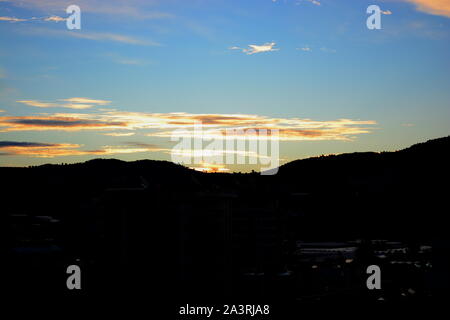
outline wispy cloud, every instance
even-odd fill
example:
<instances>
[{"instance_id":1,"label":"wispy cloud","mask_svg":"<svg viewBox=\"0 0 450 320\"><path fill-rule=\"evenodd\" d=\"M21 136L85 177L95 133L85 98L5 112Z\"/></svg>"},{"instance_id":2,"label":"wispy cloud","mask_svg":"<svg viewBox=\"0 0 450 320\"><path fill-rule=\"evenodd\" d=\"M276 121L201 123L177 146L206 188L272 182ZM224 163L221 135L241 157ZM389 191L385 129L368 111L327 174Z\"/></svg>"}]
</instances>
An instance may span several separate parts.
<instances>
[{"instance_id":1,"label":"wispy cloud","mask_svg":"<svg viewBox=\"0 0 450 320\"><path fill-rule=\"evenodd\" d=\"M383 10L385 11L381 10L381 14L388 15L392 15L392 11L388 10Z\"/></svg>"},{"instance_id":2,"label":"wispy cloud","mask_svg":"<svg viewBox=\"0 0 450 320\"><path fill-rule=\"evenodd\" d=\"M106 105L111 103L111 101L105 100L94 99L82 97L74 97L72 98L65 99L61 99L59 100L73 103L89 104Z\"/></svg>"},{"instance_id":3,"label":"wispy cloud","mask_svg":"<svg viewBox=\"0 0 450 320\"><path fill-rule=\"evenodd\" d=\"M0 19L0 21L15 22L19 22L26 21L26 19L22 19L18 18L5 16L1 16Z\"/></svg>"},{"instance_id":4,"label":"wispy cloud","mask_svg":"<svg viewBox=\"0 0 450 320\"><path fill-rule=\"evenodd\" d=\"M304 2L308 2L317 6L321 6L321 2L317 0L295 0L295 5L300 5ZM273 3L278 2L278 0L272 0Z\"/></svg>"},{"instance_id":5,"label":"wispy cloud","mask_svg":"<svg viewBox=\"0 0 450 320\"><path fill-rule=\"evenodd\" d=\"M143 66L147 65L151 63L150 61L140 59L125 57L120 55L116 53L108 53L101 56L105 57L111 60L112 62L123 65L138 66Z\"/></svg>"},{"instance_id":6,"label":"wispy cloud","mask_svg":"<svg viewBox=\"0 0 450 320\"><path fill-rule=\"evenodd\" d=\"M5 156L26 156L44 158L49 158L65 156L97 155L102 155L123 154L132 153L149 152L164 151L167 149L162 149L155 145L144 145L144 144L137 146L133 145L117 146L104 146L95 150L82 150L80 144L54 143L24 142L10 141L0 141L0 155Z\"/></svg>"},{"instance_id":7,"label":"wispy cloud","mask_svg":"<svg viewBox=\"0 0 450 320\"><path fill-rule=\"evenodd\" d=\"M83 30L72 31L64 30L58 30L47 28L38 27L28 28L29 29L20 30L20 32L29 35L45 36L68 37L90 40L95 41L106 41L129 44L133 45L148 46L163 46L159 43L148 39L143 39L128 35L119 34L115 33L91 32L87 32Z\"/></svg>"},{"instance_id":8,"label":"wispy cloud","mask_svg":"<svg viewBox=\"0 0 450 320\"><path fill-rule=\"evenodd\" d=\"M63 116L22 116L0 117L0 132L23 131L46 131L50 130L69 131L94 130L106 130L123 129L127 127L127 123L112 121L111 122L92 119L84 119L78 115L74 114L73 115Z\"/></svg>"},{"instance_id":9,"label":"wispy cloud","mask_svg":"<svg viewBox=\"0 0 450 320\"><path fill-rule=\"evenodd\" d=\"M128 141L130 142L125 142L125 145L133 147L143 148L154 149L161 149L160 147L154 144L140 142L132 141Z\"/></svg>"},{"instance_id":10,"label":"wispy cloud","mask_svg":"<svg viewBox=\"0 0 450 320\"><path fill-rule=\"evenodd\" d=\"M61 22L66 20L67 19L62 17L56 16L52 16L45 18L44 21L50 21L57 22Z\"/></svg>"},{"instance_id":11,"label":"wispy cloud","mask_svg":"<svg viewBox=\"0 0 450 320\"><path fill-rule=\"evenodd\" d=\"M229 48L231 50L239 50L249 55L251 55L257 53L267 52L278 51L279 49L273 47L277 44L274 42L269 42L271 43L266 43L262 45L248 45L249 48L242 48L234 46Z\"/></svg>"},{"instance_id":12,"label":"wispy cloud","mask_svg":"<svg viewBox=\"0 0 450 320\"><path fill-rule=\"evenodd\" d=\"M60 105L60 107L64 108L80 110L89 109L93 107L94 107L94 105L84 104L79 104L70 103L66 104Z\"/></svg>"},{"instance_id":13,"label":"wispy cloud","mask_svg":"<svg viewBox=\"0 0 450 320\"><path fill-rule=\"evenodd\" d=\"M308 52L311 52L312 50L312 48L308 46L304 46L304 47L297 48L297 50Z\"/></svg>"},{"instance_id":14,"label":"wispy cloud","mask_svg":"<svg viewBox=\"0 0 450 320\"><path fill-rule=\"evenodd\" d=\"M15 22L30 22L37 21L56 22L61 22L66 20L66 18L54 15L55 16L38 17L24 18L20 18L5 16L0 16L0 21Z\"/></svg>"},{"instance_id":15,"label":"wispy cloud","mask_svg":"<svg viewBox=\"0 0 450 320\"><path fill-rule=\"evenodd\" d=\"M16 101L16 102L24 104L29 106L43 108L56 107L60 106L58 104L52 103L43 102L35 100L20 100Z\"/></svg>"},{"instance_id":16,"label":"wispy cloud","mask_svg":"<svg viewBox=\"0 0 450 320\"><path fill-rule=\"evenodd\" d=\"M222 138L228 129L240 129L246 132L235 131L234 138L264 139L264 136L258 137L259 130L278 130L280 139L286 141L321 140L351 140L357 135L372 132L371 128L377 122L369 120L362 120L342 119L323 121L304 118L274 118L258 115L232 114L201 114L179 113L153 113L131 112L111 111L102 113L88 114L60 114L32 116L0 116L0 132L23 131L62 131L109 130L114 132L110 136L121 136L114 133L124 130L131 132L138 130L147 129L154 130L147 136L162 137L171 137L175 129L187 129L186 135L196 134L194 129L200 122L207 131L210 138Z\"/></svg>"},{"instance_id":17,"label":"wispy cloud","mask_svg":"<svg viewBox=\"0 0 450 320\"><path fill-rule=\"evenodd\" d=\"M111 132L109 133L105 133L102 135L117 137L131 136L136 134L133 132Z\"/></svg>"},{"instance_id":18,"label":"wispy cloud","mask_svg":"<svg viewBox=\"0 0 450 320\"><path fill-rule=\"evenodd\" d=\"M70 154L76 153L79 145L75 144L64 144L46 143L28 142L6 141L0 141L0 155L19 155L24 156L47 157L51 157Z\"/></svg>"},{"instance_id":19,"label":"wispy cloud","mask_svg":"<svg viewBox=\"0 0 450 320\"><path fill-rule=\"evenodd\" d=\"M328 47L323 47L319 49L322 51L328 53L336 53L337 51L338 50L327 48Z\"/></svg>"},{"instance_id":20,"label":"wispy cloud","mask_svg":"<svg viewBox=\"0 0 450 320\"><path fill-rule=\"evenodd\" d=\"M317 6L320 6L321 4L319 1L315 0L306 0L309 2Z\"/></svg>"},{"instance_id":21,"label":"wispy cloud","mask_svg":"<svg viewBox=\"0 0 450 320\"><path fill-rule=\"evenodd\" d=\"M448 17L450 18L450 1L446 0L402 0L411 3L415 5L417 10L423 12L434 15L438 15Z\"/></svg>"},{"instance_id":22,"label":"wispy cloud","mask_svg":"<svg viewBox=\"0 0 450 320\"><path fill-rule=\"evenodd\" d=\"M82 110L83 109L88 109L94 107L94 105L106 105L111 102L106 100L101 100L86 98L80 98L74 97L76 98L61 99L57 101L63 101L63 103L57 102L59 103L53 102L44 102L36 100L19 100L15 102L24 104L28 106L43 108L49 108L56 107L74 109Z\"/></svg>"},{"instance_id":23,"label":"wispy cloud","mask_svg":"<svg viewBox=\"0 0 450 320\"><path fill-rule=\"evenodd\" d=\"M64 32L64 35L68 35L72 37L90 40L103 41L108 41L117 42L135 45L150 46L161 46L161 44L157 42L149 40L143 39L139 39L135 37L131 36L112 33L102 33L72 32Z\"/></svg>"},{"instance_id":24,"label":"wispy cloud","mask_svg":"<svg viewBox=\"0 0 450 320\"><path fill-rule=\"evenodd\" d=\"M77 0L76 2L69 0L23 0L19 1L13 0L2 0L2 1L21 8L27 8L44 12L59 12L72 4L75 4L82 8L83 12L87 12L111 16L124 17L130 17L136 19L148 20L151 19L165 19L174 17L174 15L170 13L158 10L157 7L161 1L151 0L129 0L125 1L121 0L110 0L106 1L102 0Z\"/></svg>"}]
</instances>

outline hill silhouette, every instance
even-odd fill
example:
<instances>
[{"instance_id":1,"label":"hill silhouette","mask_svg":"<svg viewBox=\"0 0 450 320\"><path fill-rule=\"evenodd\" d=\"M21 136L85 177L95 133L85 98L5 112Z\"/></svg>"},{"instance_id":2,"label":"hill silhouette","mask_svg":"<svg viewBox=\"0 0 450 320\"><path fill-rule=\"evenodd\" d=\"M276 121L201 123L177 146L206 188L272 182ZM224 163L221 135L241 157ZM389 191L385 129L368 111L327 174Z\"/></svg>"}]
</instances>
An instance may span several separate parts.
<instances>
[{"instance_id":1,"label":"hill silhouette","mask_svg":"<svg viewBox=\"0 0 450 320\"><path fill-rule=\"evenodd\" d=\"M378 168L402 164L401 167L410 166L420 161L442 163L450 146L450 136L412 145L412 146L401 150L392 152L359 152L334 155L326 155L293 161L283 165L279 169L279 174L284 175L306 174L313 169L320 167L325 172L329 172L335 169L341 169L350 174L355 175L371 174L371 164ZM17 174L25 171L29 174L36 172L45 172L61 175L76 175L85 172L94 173L94 176L118 176L122 174L140 174L151 175L157 179L167 176L170 180L172 176L180 175L184 177L190 173L200 175L197 171L167 161L149 160L141 160L128 162L115 159L94 159L82 163L66 164L46 164L38 166L31 166L26 168L10 167L0 167L2 174L9 176L9 173ZM322 170L314 170L317 175Z\"/></svg>"},{"instance_id":2,"label":"hill silhouette","mask_svg":"<svg viewBox=\"0 0 450 320\"><path fill-rule=\"evenodd\" d=\"M334 172L335 174L357 176L371 176L383 170L395 169L401 171L414 168L413 174L419 174L423 171L433 169L426 166L429 164L443 165L448 151L450 147L450 136L431 140L426 142L417 144L402 150L391 152L359 152L336 155L329 155L293 161L281 166L279 170L279 175L294 176L298 174L306 175L313 170L315 174L321 175L322 169L327 174ZM440 169L445 170L445 168Z\"/></svg>"},{"instance_id":3,"label":"hill silhouette","mask_svg":"<svg viewBox=\"0 0 450 320\"><path fill-rule=\"evenodd\" d=\"M267 193L270 198L278 197L295 192L303 192L336 198L359 197L380 197L375 203L382 216L387 214L383 207L393 205L397 211L394 215L403 217L405 210L417 211L413 204L421 199L428 208L435 206L445 191L440 185L448 183L449 173L447 161L447 150L450 150L450 136L416 144L403 150L391 152L369 152L322 156L293 161L281 166L275 176L262 176L256 173L202 173L168 161L143 160L128 162L115 159L96 159L80 163L59 165L49 164L24 168L0 167L1 180L0 189L6 200L6 210L20 211L22 205L24 211L30 211L30 206L39 211L39 206L47 203L45 210L57 210L69 203L76 204L92 197L101 195L108 188L147 188L161 192L179 193L206 192L238 193L245 197L255 197ZM29 201L23 202L24 197ZM375 209L369 206L368 210Z\"/></svg>"}]
</instances>

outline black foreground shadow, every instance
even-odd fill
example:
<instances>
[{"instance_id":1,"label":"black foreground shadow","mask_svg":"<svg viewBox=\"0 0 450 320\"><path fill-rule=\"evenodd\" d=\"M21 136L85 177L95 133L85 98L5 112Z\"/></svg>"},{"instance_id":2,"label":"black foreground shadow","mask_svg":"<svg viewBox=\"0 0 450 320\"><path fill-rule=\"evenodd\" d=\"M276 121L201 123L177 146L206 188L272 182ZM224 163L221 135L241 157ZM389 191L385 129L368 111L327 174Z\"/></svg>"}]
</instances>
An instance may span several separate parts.
<instances>
[{"instance_id":1,"label":"black foreground shadow","mask_svg":"<svg viewBox=\"0 0 450 320\"><path fill-rule=\"evenodd\" d=\"M130 162L102 159L69 165L48 165L26 168L0 168L2 204L0 220L2 274L6 280L0 289L4 295L31 299L46 296L95 299L109 297L128 299L153 297L147 302L156 306L169 303L175 305L208 303L283 304L294 306L319 302L431 301L443 297L449 288L449 277L448 194L449 174L447 152L450 148L450 137L418 144L402 151L381 153L357 153L298 160L282 166L276 176L263 176L256 174L204 174L167 162L150 160ZM66 285L68 265L78 265L81 269L81 290L68 290ZM381 267L381 290L368 290L366 268L374 264Z\"/></svg>"}]
</instances>

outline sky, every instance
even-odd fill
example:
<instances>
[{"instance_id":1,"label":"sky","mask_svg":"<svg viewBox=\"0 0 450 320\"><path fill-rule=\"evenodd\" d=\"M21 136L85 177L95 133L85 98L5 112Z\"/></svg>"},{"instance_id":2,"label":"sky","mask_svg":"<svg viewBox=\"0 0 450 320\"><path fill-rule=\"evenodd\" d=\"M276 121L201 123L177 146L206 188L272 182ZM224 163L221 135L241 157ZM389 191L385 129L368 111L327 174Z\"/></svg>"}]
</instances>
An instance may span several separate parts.
<instances>
[{"instance_id":1,"label":"sky","mask_svg":"<svg viewBox=\"0 0 450 320\"><path fill-rule=\"evenodd\" d=\"M20 1L0 0L0 166L25 166L49 163L74 163L96 158L115 158L125 160L153 159L174 161L174 151L180 142L198 138L194 129L202 125L203 137L225 141L232 138L263 143L268 141L262 129L277 135L279 164L317 155L353 152L398 150L418 142L449 135L450 111L450 0L193 0L108 0L28 0ZM217 157L195 159L187 166L217 171L245 171L261 168L261 164L236 163L238 154L249 156L249 147L244 150L221 150L215 149ZM71 14L65 10L72 3L81 9L81 29L68 30L66 20ZM366 22L370 15L366 10L372 4L380 7L381 29L368 29ZM191 144L192 154L207 147L204 140L201 145ZM235 161L219 163L227 154L237 155ZM227 137L226 130L235 128L243 131ZM256 159L263 159L265 155L257 148Z\"/></svg>"}]
</instances>

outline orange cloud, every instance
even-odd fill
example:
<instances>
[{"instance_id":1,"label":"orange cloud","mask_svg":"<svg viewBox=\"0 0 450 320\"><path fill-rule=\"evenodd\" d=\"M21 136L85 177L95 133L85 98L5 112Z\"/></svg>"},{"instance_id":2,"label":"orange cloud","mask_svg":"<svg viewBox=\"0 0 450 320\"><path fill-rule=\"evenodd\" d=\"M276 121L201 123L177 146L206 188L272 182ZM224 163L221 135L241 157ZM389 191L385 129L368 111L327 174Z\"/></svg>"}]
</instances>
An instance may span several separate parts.
<instances>
[{"instance_id":1,"label":"orange cloud","mask_svg":"<svg viewBox=\"0 0 450 320\"><path fill-rule=\"evenodd\" d=\"M43 108L50 108L55 107L75 109L87 109L91 108L95 105L99 105L102 106L111 103L111 101L86 98L80 98L74 97L76 98L58 99L64 103L44 102L36 100L21 100L15 101L29 106Z\"/></svg>"},{"instance_id":2,"label":"orange cloud","mask_svg":"<svg viewBox=\"0 0 450 320\"><path fill-rule=\"evenodd\" d=\"M46 143L24 142L0 141L0 155L20 155L40 157L51 157L72 154L79 152L76 148L80 146L77 144L60 144Z\"/></svg>"},{"instance_id":3,"label":"orange cloud","mask_svg":"<svg viewBox=\"0 0 450 320\"><path fill-rule=\"evenodd\" d=\"M62 105L62 107L72 109L76 109L80 110L92 108L94 106L92 105L84 104L80 104L68 103L70 104L66 104Z\"/></svg>"},{"instance_id":4,"label":"orange cloud","mask_svg":"<svg viewBox=\"0 0 450 320\"><path fill-rule=\"evenodd\" d=\"M0 117L0 132L23 131L46 131L50 130L71 131L92 130L96 130L126 128L127 124L123 122L111 122L92 119L84 119L75 115L71 116L22 116Z\"/></svg>"},{"instance_id":5,"label":"orange cloud","mask_svg":"<svg viewBox=\"0 0 450 320\"><path fill-rule=\"evenodd\" d=\"M92 99L88 98L78 97L73 97L75 98L61 99L59 100L63 101L80 104L93 104L104 105L112 103L110 102L112 101L104 100Z\"/></svg>"},{"instance_id":6,"label":"orange cloud","mask_svg":"<svg viewBox=\"0 0 450 320\"><path fill-rule=\"evenodd\" d=\"M136 153L143 152L164 151L165 149L158 148L157 146L141 144L133 144L125 146L105 146L100 149L94 150L80 150L81 145L75 144L65 144L46 143L26 142L4 141L0 141L0 155L7 156L27 156L43 158L50 158L62 156L98 155L108 155L117 154Z\"/></svg>"},{"instance_id":7,"label":"orange cloud","mask_svg":"<svg viewBox=\"0 0 450 320\"><path fill-rule=\"evenodd\" d=\"M450 17L450 1L448 0L403 0L412 3L416 5L417 10L427 13L435 15L445 16L446 17Z\"/></svg>"},{"instance_id":8,"label":"orange cloud","mask_svg":"<svg viewBox=\"0 0 450 320\"><path fill-rule=\"evenodd\" d=\"M43 21L48 21L59 22L64 21L67 19L62 17L56 16L51 16L43 19L45 20Z\"/></svg>"},{"instance_id":9,"label":"orange cloud","mask_svg":"<svg viewBox=\"0 0 450 320\"><path fill-rule=\"evenodd\" d=\"M0 19L0 21L17 22L27 21L25 20L27 19L22 19L18 18L5 16L1 16Z\"/></svg>"},{"instance_id":10,"label":"orange cloud","mask_svg":"<svg viewBox=\"0 0 450 320\"><path fill-rule=\"evenodd\" d=\"M42 101L32 100L20 100L16 101L16 102L24 104L29 106L42 108L57 107L58 105L54 103L40 102Z\"/></svg>"},{"instance_id":11,"label":"orange cloud","mask_svg":"<svg viewBox=\"0 0 450 320\"><path fill-rule=\"evenodd\" d=\"M235 121L230 121L226 122L227 126L204 126L199 130L186 130L188 129L175 131L165 130L148 134L148 136L167 137L175 136L180 137L213 139L235 139L260 140L271 139L271 133L277 134L277 139L284 141L326 140L350 140L356 135L370 133L372 129L370 126L375 125L376 121L366 121L346 119L341 119L329 121L316 121L308 119L303 119L293 118L289 119L279 118L252 118L247 119L243 122ZM213 123L222 123L214 117Z\"/></svg>"},{"instance_id":12,"label":"orange cloud","mask_svg":"<svg viewBox=\"0 0 450 320\"><path fill-rule=\"evenodd\" d=\"M150 113L109 111L95 114L56 113L52 115L38 116L0 117L0 132L19 131L38 131L51 130L72 131L95 130L128 130L130 133L106 133L112 136L129 136L133 131L141 129L152 129L156 131L146 135L158 137L170 137L174 135L191 136L196 134L194 128L200 124L202 125L203 135L212 138L226 138L228 129L243 129L244 133L237 132L232 134L234 138L245 135L245 138L264 139L264 135L259 135L261 129L278 130L280 140L290 141L311 140L350 140L356 135L372 132L371 126L376 124L376 121L343 119L323 121L297 118L273 118L257 115L233 114L200 114L178 113ZM184 129L184 133L173 131L177 129Z\"/></svg>"}]
</instances>

